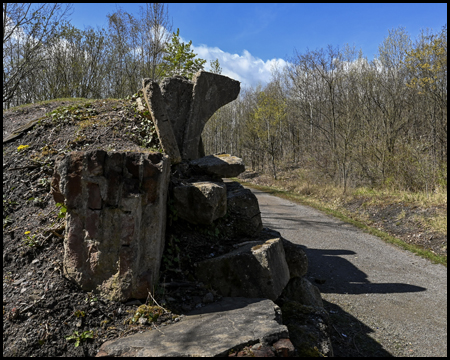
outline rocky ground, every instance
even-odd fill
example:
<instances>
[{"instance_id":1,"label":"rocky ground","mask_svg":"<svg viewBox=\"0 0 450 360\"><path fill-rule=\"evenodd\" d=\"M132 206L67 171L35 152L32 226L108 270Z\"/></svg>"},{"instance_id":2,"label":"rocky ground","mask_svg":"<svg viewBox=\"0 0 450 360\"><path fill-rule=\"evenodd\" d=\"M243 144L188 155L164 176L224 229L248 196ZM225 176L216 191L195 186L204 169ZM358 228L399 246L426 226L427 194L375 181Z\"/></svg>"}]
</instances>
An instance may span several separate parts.
<instances>
[{"instance_id":1,"label":"rocky ground","mask_svg":"<svg viewBox=\"0 0 450 360\"><path fill-rule=\"evenodd\" d=\"M379 230L383 231L409 244L413 244L439 255L447 256L447 234L432 230L427 226L426 222L431 220L438 215L447 215L447 203L436 206L424 206L417 203L409 203L382 199L376 203L372 202L368 196L361 195L354 197L343 197L337 201L335 198L323 198L322 202L325 206L337 208L351 217ZM249 171L239 176L247 182L259 185L280 187L290 191L289 181L283 180L283 178L290 179L293 175L281 172L278 181L274 181L271 176L265 174Z\"/></svg>"}]
</instances>

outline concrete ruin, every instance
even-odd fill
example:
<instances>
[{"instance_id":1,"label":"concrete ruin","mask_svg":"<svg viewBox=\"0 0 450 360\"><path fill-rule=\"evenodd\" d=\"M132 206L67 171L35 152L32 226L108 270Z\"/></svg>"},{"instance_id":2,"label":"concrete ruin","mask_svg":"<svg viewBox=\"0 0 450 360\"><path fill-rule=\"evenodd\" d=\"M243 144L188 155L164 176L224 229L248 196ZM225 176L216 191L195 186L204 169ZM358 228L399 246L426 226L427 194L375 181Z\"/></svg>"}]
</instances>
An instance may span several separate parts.
<instances>
[{"instance_id":1,"label":"concrete ruin","mask_svg":"<svg viewBox=\"0 0 450 360\"><path fill-rule=\"evenodd\" d=\"M224 182L222 178L235 177L246 170L242 159L227 154L203 156L201 134L206 123L216 110L236 98L240 89L239 82L220 75L199 71L191 81L179 76L163 80L160 84L143 79L144 102L139 103L140 109L148 109L153 119L165 154L157 153L108 152L100 150L85 152L74 152L60 158L56 165L52 185L52 192L55 202L64 203L67 208L66 232L64 242L63 274L87 291L94 291L111 300L145 299L158 280L165 239L167 197L174 199L173 207L180 218L199 226L212 224L226 216L233 236L253 239L242 244L235 251L197 263L196 277L225 297L232 297L223 308L199 309L192 321L173 325L167 329L166 345L158 347L138 345L160 340L157 333L109 341L102 346L98 356L114 356L220 355L227 354L241 335L251 345L261 342L265 346L288 338L288 333L272 301L282 297L289 301L304 303L318 313L325 312L317 288L304 278L308 267L308 261L301 247L282 238L279 233L263 228L258 202L254 194L236 182ZM253 314L254 303L260 303L255 312L263 311L267 319L262 326L269 326L268 331L248 338L249 331L244 327L237 329L237 333L225 337L220 324L234 317L235 306L243 308L237 319L255 329L254 321L262 316ZM203 336L211 335L213 330L217 333L216 347L208 352L195 346L186 346L179 339L179 334L193 329ZM282 351L291 351L292 346L282 341L272 347ZM332 356L332 349L326 355Z\"/></svg>"},{"instance_id":2,"label":"concrete ruin","mask_svg":"<svg viewBox=\"0 0 450 360\"><path fill-rule=\"evenodd\" d=\"M163 147L167 152L173 163L179 163L179 153L182 160L194 160L203 156L201 137L202 132L206 123L219 108L236 99L240 91L240 83L225 76L202 71L200 71L193 76L192 82L183 77L179 76L163 80L160 87L156 82L147 79L143 80L144 95L153 118ZM165 108L161 105L165 103Z\"/></svg>"},{"instance_id":3,"label":"concrete ruin","mask_svg":"<svg viewBox=\"0 0 450 360\"><path fill-rule=\"evenodd\" d=\"M86 152L73 152L59 160L56 165L52 186L52 192L55 202L65 203L67 210L66 233L64 244L64 274L80 286L83 290L99 292L107 298L117 301L125 301L130 298L144 298L157 282L164 244L167 190L169 181L170 168L167 156L160 153L111 153L101 150Z\"/></svg>"}]
</instances>

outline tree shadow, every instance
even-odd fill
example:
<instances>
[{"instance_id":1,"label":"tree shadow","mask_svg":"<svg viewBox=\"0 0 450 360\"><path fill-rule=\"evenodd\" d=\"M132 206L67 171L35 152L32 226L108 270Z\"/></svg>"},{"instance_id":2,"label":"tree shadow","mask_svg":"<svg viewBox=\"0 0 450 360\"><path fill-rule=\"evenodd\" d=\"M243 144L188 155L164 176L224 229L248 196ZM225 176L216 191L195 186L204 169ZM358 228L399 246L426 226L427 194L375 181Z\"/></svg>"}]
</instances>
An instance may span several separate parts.
<instances>
[{"instance_id":1,"label":"tree shadow","mask_svg":"<svg viewBox=\"0 0 450 360\"><path fill-rule=\"evenodd\" d=\"M308 277L317 284L321 293L356 294L366 294L371 293L384 294L395 293L418 292L425 291L426 288L414 285L403 283L372 283L367 278L367 274L362 271L349 261L339 255L357 255L354 251L347 250L317 249L308 248L304 245L300 245L307 255L309 264L308 269Z\"/></svg>"},{"instance_id":2,"label":"tree shadow","mask_svg":"<svg viewBox=\"0 0 450 360\"><path fill-rule=\"evenodd\" d=\"M330 320L329 332L333 349L334 357L393 357L393 355L383 348L384 347L369 335L374 332L373 329L363 323L337 305L323 300L324 307L329 314Z\"/></svg>"}]
</instances>

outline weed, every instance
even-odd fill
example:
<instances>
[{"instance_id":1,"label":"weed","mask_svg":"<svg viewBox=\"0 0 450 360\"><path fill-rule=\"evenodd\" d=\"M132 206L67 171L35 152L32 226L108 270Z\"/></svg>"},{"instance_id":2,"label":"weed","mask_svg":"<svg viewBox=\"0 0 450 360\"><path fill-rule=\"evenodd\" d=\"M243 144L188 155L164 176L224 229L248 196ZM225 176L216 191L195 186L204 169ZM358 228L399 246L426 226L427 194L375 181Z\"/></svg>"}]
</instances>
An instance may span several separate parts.
<instances>
[{"instance_id":1,"label":"weed","mask_svg":"<svg viewBox=\"0 0 450 360\"><path fill-rule=\"evenodd\" d=\"M60 203L56 203L56 206L60 208L59 212L57 217L60 218L64 218L66 216L67 208L64 204Z\"/></svg>"},{"instance_id":2,"label":"weed","mask_svg":"<svg viewBox=\"0 0 450 360\"><path fill-rule=\"evenodd\" d=\"M133 317L128 320L128 323L131 324L137 323L139 319L143 317L147 319L150 322L155 322L158 318L158 317L164 313L164 309L163 308L159 306L142 305L140 306L139 306L135 313Z\"/></svg>"},{"instance_id":3,"label":"weed","mask_svg":"<svg viewBox=\"0 0 450 360\"><path fill-rule=\"evenodd\" d=\"M92 303L98 301L98 298L93 295L94 294L88 293L86 299L85 297L85 302L88 303Z\"/></svg>"},{"instance_id":4,"label":"weed","mask_svg":"<svg viewBox=\"0 0 450 360\"><path fill-rule=\"evenodd\" d=\"M80 334L78 331L74 331L73 335L67 336L66 337L66 341L75 340L75 347L78 347L82 341L86 341L88 339L92 339L94 338L94 334L92 330L86 330L88 331L84 331Z\"/></svg>"},{"instance_id":5,"label":"weed","mask_svg":"<svg viewBox=\"0 0 450 360\"><path fill-rule=\"evenodd\" d=\"M14 222L9 216L6 216L5 220L4 218L3 221L3 229L4 229Z\"/></svg>"},{"instance_id":6,"label":"weed","mask_svg":"<svg viewBox=\"0 0 450 360\"><path fill-rule=\"evenodd\" d=\"M404 219L406 217L406 213L405 210L402 210L398 216L397 215L397 219L398 221Z\"/></svg>"},{"instance_id":7,"label":"weed","mask_svg":"<svg viewBox=\"0 0 450 360\"><path fill-rule=\"evenodd\" d=\"M85 317L85 312L80 310L76 310L75 312L74 310L74 314L77 318L84 317Z\"/></svg>"},{"instance_id":8,"label":"weed","mask_svg":"<svg viewBox=\"0 0 450 360\"><path fill-rule=\"evenodd\" d=\"M28 235L25 237L27 238L23 240L24 244L30 247L34 247L38 245L38 242L35 240L36 234L35 234L31 236L29 235L30 233L30 231L27 231L23 234Z\"/></svg>"}]
</instances>

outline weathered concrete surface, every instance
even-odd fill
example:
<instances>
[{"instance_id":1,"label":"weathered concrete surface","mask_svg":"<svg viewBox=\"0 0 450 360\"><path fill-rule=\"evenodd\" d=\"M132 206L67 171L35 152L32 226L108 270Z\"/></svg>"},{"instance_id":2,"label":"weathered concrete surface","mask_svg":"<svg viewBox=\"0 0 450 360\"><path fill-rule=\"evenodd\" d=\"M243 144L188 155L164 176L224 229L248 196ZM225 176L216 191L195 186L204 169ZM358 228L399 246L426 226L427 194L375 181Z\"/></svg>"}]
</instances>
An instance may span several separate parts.
<instances>
[{"instance_id":1,"label":"weathered concrete surface","mask_svg":"<svg viewBox=\"0 0 450 360\"><path fill-rule=\"evenodd\" d=\"M227 356L230 349L238 349L250 344L261 343L270 345L281 339L285 339L289 336L286 326L281 324L281 313L279 307L270 300L258 298L232 298L226 297L220 301L196 310L190 313L180 322L160 329L160 331L153 330L123 338L105 342L98 352L97 357L112 356L147 357L180 356L200 356L204 357L221 356Z\"/></svg>"},{"instance_id":2,"label":"weathered concrete surface","mask_svg":"<svg viewBox=\"0 0 450 360\"><path fill-rule=\"evenodd\" d=\"M270 228L264 228L258 235L258 239L265 240L276 238L281 238L285 254L286 262L287 262L290 274L290 278L302 277L306 275L308 270L308 259L305 252L299 244L296 244L286 239L281 236L280 232L274 230ZM232 183L227 183L227 186L234 184ZM246 190L252 192L248 189L244 189Z\"/></svg>"},{"instance_id":3,"label":"weathered concrete surface","mask_svg":"<svg viewBox=\"0 0 450 360\"><path fill-rule=\"evenodd\" d=\"M323 303L319 289L310 282L304 277L301 278L297 277L296 278L292 278L286 286L283 291L282 296L298 302L304 305L316 307L323 307Z\"/></svg>"},{"instance_id":4,"label":"weathered concrete surface","mask_svg":"<svg viewBox=\"0 0 450 360\"><path fill-rule=\"evenodd\" d=\"M289 270L285 259L285 255L281 239L280 238L263 241L254 241L242 246L236 250L218 257L202 261L196 264L196 275L204 283L213 287L223 296L263 297L273 300L277 299L288 282L290 277Z\"/></svg>"},{"instance_id":5,"label":"weathered concrete surface","mask_svg":"<svg viewBox=\"0 0 450 360\"><path fill-rule=\"evenodd\" d=\"M250 190L245 188L237 182L226 182L227 192L227 210L229 214L232 228L235 235L252 236L256 236L263 228L260 211L257 199L255 195Z\"/></svg>"},{"instance_id":6,"label":"weathered concrete surface","mask_svg":"<svg viewBox=\"0 0 450 360\"><path fill-rule=\"evenodd\" d=\"M219 108L236 99L240 91L240 85L239 81L234 80L228 77L204 71L200 71L193 76L193 87L192 102L189 115L184 134L182 153L182 158L186 160L194 160L199 158L199 146L201 134L206 123L210 118Z\"/></svg>"},{"instance_id":7,"label":"weathered concrete surface","mask_svg":"<svg viewBox=\"0 0 450 360\"><path fill-rule=\"evenodd\" d=\"M180 152L183 147L184 133L189 116L192 100L193 83L186 78L181 76L176 76L169 78L165 78L160 85L161 92L166 106L166 111L172 126L172 127Z\"/></svg>"},{"instance_id":8,"label":"weathered concrete surface","mask_svg":"<svg viewBox=\"0 0 450 360\"><path fill-rule=\"evenodd\" d=\"M203 181L201 182L186 183L178 185L173 188L174 207L179 217L188 221L194 224L210 224L215 220L225 215L227 210L227 204L226 187L224 183Z\"/></svg>"},{"instance_id":9,"label":"weathered concrete surface","mask_svg":"<svg viewBox=\"0 0 450 360\"><path fill-rule=\"evenodd\" d=\"M95 150L87 152L73 152L59 160L55 166L55 171L52 183L52 192L55 202L64 202L67 208L66 231L64 242L64 274L78 284L83 290L100 292L103 296L116 301L125 301L130 298L145 298L159 277L159 269L164 245L166 205L170 167L168 156L158 153L108 153L102 150Z\"/></svg>"},{"instance_id":10,"label":"weathered concrete surface","mask_svg":"<svg viewBox=\"0 0 450 360\"><path fill-rule=\"evenodd\" d=\"M172 127L171 121L170 121L166 111L166 106L158 83L150 80L151 79L143 79L143 89L144 97L147 103L150 112L154 121L158 136L165 153L169 156L169 157L173 165L181 162L181 157L177 142Z\"/></svg>"},{"instance_id":11,"label":"weathered concrete surface","mask_svg":"<svg viewBox=\"0 0 450 360\"><path fill-rule=\"evenodd\" d=\"M224 154L220 155L210 155L191 161L190 164L198 173L202 173L207 175L216 176L222 178L226 178L235 177L245 171L245 167L244 163L242 159L228 154Z\"/></svg>"}]
</instances>

